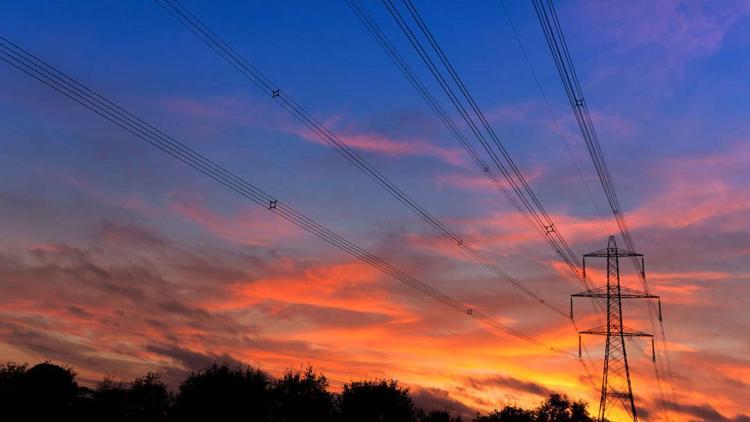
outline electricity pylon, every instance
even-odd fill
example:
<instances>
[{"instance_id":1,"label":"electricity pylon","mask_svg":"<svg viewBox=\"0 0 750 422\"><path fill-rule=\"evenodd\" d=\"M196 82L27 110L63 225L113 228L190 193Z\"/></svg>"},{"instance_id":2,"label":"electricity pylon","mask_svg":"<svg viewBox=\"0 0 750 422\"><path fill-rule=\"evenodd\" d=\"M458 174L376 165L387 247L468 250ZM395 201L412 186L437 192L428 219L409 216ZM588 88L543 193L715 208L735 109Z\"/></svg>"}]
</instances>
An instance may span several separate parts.
<instances>
[{"instance_id":1,"label":"electricity pylon","mask_svg":"<svg viewBox=\"0 0 750 422\"><path fill-rule=\"evenodd\" d=\"M583 270L585 275L587 257L607 258L607 285L571 295L571 319L573 315L573 297L586 297L606 300L606 325L593 328L579 332L579 356L581 347L581 334L585 334L606 336L606 342L598 420L601 422L606 420L606 414L613 404L619 403L632 418L634 422L638 420L635 403L633 395L625 341L625 337L650 337L652 344L652 359L655 359L655 348L652 334L628 328L623 325L622 304L622 299L659 299L659 297L640 291L620 286L620 280L619 257L641 257L641 276L645 278L645 268L643 264L643 255L632 251L617 248L614 236L610 236L607 248L583 255ZM661 306L659 301L659 318L661 321Z\"/></svg>"}]
</instances>

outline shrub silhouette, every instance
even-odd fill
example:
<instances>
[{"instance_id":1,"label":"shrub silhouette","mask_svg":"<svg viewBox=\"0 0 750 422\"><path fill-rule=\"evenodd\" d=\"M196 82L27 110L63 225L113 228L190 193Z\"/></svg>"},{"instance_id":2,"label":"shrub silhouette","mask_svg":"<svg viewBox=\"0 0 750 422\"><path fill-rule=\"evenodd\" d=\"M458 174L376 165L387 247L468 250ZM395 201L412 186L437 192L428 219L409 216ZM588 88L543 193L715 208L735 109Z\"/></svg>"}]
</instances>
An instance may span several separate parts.
<instances>
[{"instance_id":1,"label":"shrub silhouette","mask_svg":"<svg viewBox=\"0 0 750 422\"><path fill-rule=\"evenodd\" d=\"M412 422L417 420L417 410L409 394L408 388L400 388L395 380L387 381L386 380L374 381L353 382L344 386L341 394L339 407L342 421L347 422L380 422L384 421L395 422Z\"/></svg>"},{"instance_id":2,"label":"shrub silhouette","mask_svg":"<svg viewBox=\"0 0 750 422\"><path fill-rule=\"evenodd\" d=\"M327 391L328 382L325 376L314 373L312 367L308 367L305 372L288 370L279 380L273 383L272 392L273 401L272 420L280 422L327 422L332 420L336 414L336 411L333 394Z\"/></svg>"},{"instance_id":3,"label":"shrub silhouette","mask_svg":"<svg viewBox=\"0 0 750 422\"><path fill-rule=\"evenodd\" d=\"M215 364L208 368L191 374L180 386L170 415L173 420L182 421L213 421L217 422L252 421L270 421L270 381L268 376L262 371L240 366L231 367L227 364L219 365Z\"/></svg>"}]
</instances>

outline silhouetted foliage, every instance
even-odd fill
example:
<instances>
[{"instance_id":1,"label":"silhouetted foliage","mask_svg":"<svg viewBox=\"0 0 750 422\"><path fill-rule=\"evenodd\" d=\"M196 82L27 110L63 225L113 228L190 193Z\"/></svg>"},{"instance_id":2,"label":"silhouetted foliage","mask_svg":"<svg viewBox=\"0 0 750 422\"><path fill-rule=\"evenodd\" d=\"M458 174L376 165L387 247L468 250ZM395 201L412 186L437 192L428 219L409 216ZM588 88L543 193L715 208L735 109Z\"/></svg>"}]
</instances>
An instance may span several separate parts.
<instances>
[{"instance_id":1,"label":"silhouetted foliage","mask_svg":"<svg viewBox=\"0 0 750 422\"><path fill-rule=\"evenodd\" d=\"M461 418L444 411L424 411L415 405L407 388L400 387L395 380L362 381L345 384L340 394L330 393L327 378L309 367L304 370L289 370L275 380L262 371L242 366L216 365L191 373L181 384L174 398L158 375L151 373L127 383L106 377L93 388L79 387L72 369L45 362L32 367L9 363L0 368L0 421L51 421L164 422L168 421L259 422L461 422ZM583 401L571 401L566 395L552 394L535 409L528 410L512 406L474 417L474 422L593 422Z\"/></svg>"},{"instance_id":2,"label":"silhouetted foliage","mask_svg":"<svg viewBox=\"0 0 750 422\"><path fill-rule=\"evenodd\" d=\"M535 414L533 411L511 406L507 406L501 410L496 410L487 415L475 417L475 422L531 422L535 421Z\"/></svg>"},{"instance_id":3,"label":"silhouetted foliage","mask_svg":"<svg viewBox=\"0 0 750 422\"><path fill-rule=\"evenodd\" d=\"M501 410L496 410L487 415L475 417L475 422L592 422L595 420L589 416L586 409L586 405L583 401L572 402L567 396L558 394L552 394L534 410L528 410L512 406L507 406Z\"/></svg>"},{"instance_id":4,"label":"silhouetted foliage","mask_svg":"<svg viewBox=\"0 0 750 422\"><path fill-rule=\"evenodd\" d=\"M409 394L408 388L400 388L395 380L388 381L382 380L380 381L371 381L355 382L345 385L341 394L339 406L342 420L346 422L379 422L383 421L396 422L412 422L417 420L417 410Z\"/></svg>"},{"instance_id":5,"label":"silhouetted foliage","mask_svg":"<svg viewBox=\"0 0 750 422\"><path fill-rule=\"evenodd\" d=\"M309 367L304 372L288 370L282 378L273 383L272 392L273 399L272 420L280 422L307 422L330 421L334 418L336 411L333 394L327 391L328 382L325 376L314 373L313 368Z\"/></svg>"},{"instance_id":6,"label":"silhouetted foliage","mask_svg":"<svg viewBox=\"0 0 750 422\"><path fill-rule=\"evenodd\" d=\"M93 403L90 410L95 420L104 420L116 422L121 421L132 421L155 422L166 420L167 415L171 401L170 395L165 384L161 381L158 375L153 373L148 373L145 377L137 378L130 384L116 381L108 377L98 383L93 393Z\"/></svg>"},{"instance_id":7,"label":"silhouetted foliage","mask_svg":"<svg viewBox=\"0 0 750 422\"><path fill-rule=\"evenodd\" d=\"M153 422L162 421L166 419L171 403L171 396L166 386L162 381L158 374L150 372L145 376L141 378L136 378L131 384L129 394L129 415L135 420L146 422Z\"/></svg>"},{"instance_id":8,"label":"silhouetted foliage","mask_svg":"<svg viewBox=\"0 0 750 422\"><path fill-rule=\"evenodd\" d=\"M24 396L22 388L27 367L26 365L17 365L12 363L8 363L0 369L0 408L4 409L4 413L8 415L8 420L20 420L22 413L20 413L22 407L20 406Z\"/></svg>"},{"instance_id":9,"label":"silhouetted foliage","mask_svg":"<svg viewBox=\"0 0 750 422\"><path fill-rule=\"evenodd\" d=\"M270 421L271 400L270 395L270 379L263 371L249 368L238 367L231 367L227 364L219 365L215 364L209 368L193 373L180 385L171 414L174 420L185 421L209 421L223 422L244 421Z\"/></svg>"},{"instance_id":10,"label":"silhouetted foliage","mask_svg":"<svg viewBox=\"0 0 750 422\"><path fill-rule=\"evenodd\" d=\"M19 401L16 405L20 405L25 416L32 420L43 420L53 418L57 420L64 420L74 415L74 405L77 398L78 388L76 381L76 375L71 369L52 364L48 362L44 362L29 368L20 379L20 390L21 396Z\"/></svg>"},{"instance_id":11,"label":"silhouetted foliage","mask_svg":"<svg viewBox=\"0 0 750 422\"><path fill-rule=\"evenodd\" d=\"M432 411L428 412L420 412L419 422L462 422L461 417L453 417L449 412L445 411Z\"/></svg>"},{"instance_id":12,"label":"silhouetted foliage","mask_svg":"<svg viewBox=\"0 0 750 422\"><path fill-rule=\"evenodd\" d=\"M111 377L107 377L98 383L93 393L93 413L96 419L116 422L125 421L127 417L129 404L128 401L128 389L125 383L115 381Z\"/></svg>"},{"instance_id":13,"label":"silhouetted foliage","mask_svg":"<svg viewBox=\"0 0 750 422\"><path fill-rule=\"evenodd\" d=\"M586 411L586 404L582 402L571 402L567 396L558 394L553 394L539 406L536 411L536 422L593 422L593 419L589 417Z\"/></svg>"}]
</instances>

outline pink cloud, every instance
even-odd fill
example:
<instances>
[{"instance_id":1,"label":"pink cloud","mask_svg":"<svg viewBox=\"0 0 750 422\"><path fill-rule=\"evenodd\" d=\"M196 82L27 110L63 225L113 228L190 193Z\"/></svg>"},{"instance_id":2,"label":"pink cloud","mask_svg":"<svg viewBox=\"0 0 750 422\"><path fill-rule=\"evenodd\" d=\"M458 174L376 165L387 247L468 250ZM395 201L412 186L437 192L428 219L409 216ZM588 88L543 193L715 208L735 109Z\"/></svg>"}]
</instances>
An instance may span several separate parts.
<instances>
[{"instance_id":1,"label":"pink cloud","mask_svg":"<svg viewBox=\"0 0 750 422\"><path fill-rule=\"evenodd\" d=\"M647 45L662 47L674 58L690 58L713 52L720 48L725 35L733 24L750 11L750 3L741 0L724 2L720 4L709 2L678 0L652 1L644 0L623 2L618 0L587 3L591 17L598 25L600 30L627 46L633 47Z\"/></svg>"},{"instance_id":2,"label":"pink cloud","mask_svg":"<svg viewBox=\"0 0 750 422\"><path fill-rule=\"evenodd\" d=\"M635 132L636 128L632 122L618 115L608 114L599 111L591 112L591 117L594 123L594 126L604 134L621 138L627 138L632 136Z\"/></svg>"},{"instance_id":3,"label":"pink cloud","mask_svg":"<svg viewBox=\"0 0 750 422\"><path fill-rule=\"evenodd\" d=\"M170 114L189 119L189 132L197 132L209 137L217 135L229 125L257 128L273 131L277 131L286 124L290 117L277 107L270 103L259 101L253 101L240 97L213 97L202 99L183 97L168 97L162 99L160 103Z\"/></svg>"},{"instance_id":4,"label":"pink cloud","mask_svg":"<svg viewBox=\"0 0 750 422\"><path fill-rule=\"evenodd\" d=\"M207 121L228 122L271 130L298 136L306 141L321 145L329 145L317 135L302 125L291 116L282 112L277 108L272 109L264 104L257 105L237 98L227 97L212 98L205 100L175 97L164 99L162 102L169 112ZM346 144L355 149L371 152L392 157L421 156L433 157L454 166L462 166L465 162L464 152L460 149L446 148L422 139L395 139L376 132L359 130L354 122L348 122L343 115L332 115L322 120L322 125L327 128ZM261 120L258 116L265 116ZM269 119L268 115L275 116Z\"/></svg>"},{"instance_id":5,"label":"pink cloud","mask_svg":"<svg viewBox=\"0 0 750 422\"><path fill-rule=\"evenodd\" d=\"M750 186L743 182L746 164L750 159L750 148L742 144L731 150L713 154L686 156L666 159L648 171L651 177L661 182L649 198L645 198L638 208L625 213L631 230L653 227L664 228L679 228L702 223L708 220L724 217L715 224L728 230L734 230L746 227L746 216L750 209ZM574 241L591 239L609 231L611 216L605 215L603 220L589 217L584 218L554 212L551 217L555 224L571 236ZM507 216L503 214L484 219L478 219L476 224L496 221L495 228L509 228Z\"/></svg>"},{"instance_id":6,"label":"pink cloud","mask_svg":"<svg viewBox=\"0 0 750 422\"><path fill-rule=\"evenodd\" d=\"M94 180L88 177L54 168L48 167L32 169L32 173L36 176L47 179L67 187L71 187L97 202L114 206L133 211L142 215L150 217L155 217L158 213L158 208L150 204L145 200L140 190L117 191L113 192L104 188Z\"/></svg>"},{"instance_id":7,"label":"pink cloud","mask_svg":"<svg viewBox=\"0 0 750 422\"><path fill-rule=\"evenodd\" d=\"M492 123L520 123L529 121L532 117L533 114L542 109L542 103L539 101L527 101L527 102L512 104L500 105L490 110L486 115L487 120Z\"/></svg>"},{"instance_id":8,"label":"pink cloud","mask_svg":"<svg viewBox=\"0 0 750 422\"><path fill-rule=\"evenodd\" d=\"M218 238L230 242L248 245L268 245L293 236L300 232L294 225L266 210L253 206L245 206L230 215L220 214L206 206L201 199L191 195L186 196L180 193L170 202L169 206L176 214L189 221L193 222Z\"/></svg>"},{"instance_id":9,"label":"pink cloud","mask_svg":"<svg viewBox=\"0 0 750 422\"><path fill-rule=\"evenodd\" d=\"M470 174L456 173L441 174L436 177L438 187L442 188L447 187L451 187L463 190L494 191L498 191L496 184L486 175L475 172ZM530 183L540 178L543 174L543 168L540 166L536 166L528 172L523 174L526 180ZM501 186L510 190L510 186L504 179L500 179Z\"/></svg>"},{"instance_id":10,"label":"pink cloud","mask_svg":"<svg viewBox=\"0 0 750 422\"><path fill-rule=\"evenodd\" d=\"M195 99L182 97L171 97L163 100L162 103L168 111L174 114L181 114L193 117L206 119L225 120L236 119L242 116L236 112L239 109L246 110L248 105L240 101L236 98L226 97L221 97L213 98L207 101L200 101Z\"/></svg>"},{"instance_id":11,"label":"pink cloud","mask_svg":"<svg viewBox=\"0 0 750 422\"><path fill-rule=\"evenodd\" d=\"M741 145L727 152L696 156L686 156L668 159L652 170L653 176L666 181L663 187L650 201L645 201L641 208L633 213L630 219L635 226L660 226L673 228L684 227L720 217L725 217L715 223L720 227L733 230L745 227L747 221L745 217L750 210L750 186L743 182L746 164L750 158L750 148Z\"/></svg>"},{"instance_id":12,"label":"pink cloud","mask_svg":"<svg viewBox=\"0 0 750 422\"><path fill-rule=\"evenodd\" d=\"M441 147L420 139L397 140L374 132L358 132L354 130L349 129L333 131L339 139L352 148L393 157L418 156L431 156L454 166L465 166L465 154L462 150ZM287 130L310 142L321 145L329 145L312 131L306 129L288 128Z\"/></svg>"}]
</instances>

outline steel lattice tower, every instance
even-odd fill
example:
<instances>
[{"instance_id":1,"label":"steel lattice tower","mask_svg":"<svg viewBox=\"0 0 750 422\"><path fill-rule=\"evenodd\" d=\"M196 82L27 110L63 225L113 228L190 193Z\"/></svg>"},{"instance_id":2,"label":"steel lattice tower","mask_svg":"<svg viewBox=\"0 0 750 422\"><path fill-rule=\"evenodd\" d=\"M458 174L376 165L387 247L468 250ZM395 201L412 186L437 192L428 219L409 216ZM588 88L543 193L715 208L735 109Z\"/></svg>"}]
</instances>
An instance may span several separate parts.
<instances>
[{"instance_id":1,"label":"steel lattice tower","mask_svg":"<svg viewBox=\"0 0 750 422\"><path fill-rule=\"evenodd\" d=\"M586 257L607 258L607 282L606 286L571 295L571 319L573 311L573 297L589 297L599 301L606 300L606 325L600 326L579 332L579 353L580 355L581 334L586 334L606 336L606 342L598 420L605 421L607 411L615 404L620 404L634 421L638 420L635 403L633 395L625 341L625 337L650 337L652 344L652 359L656 359L652 334L628 328L623 325L622 299L648 298L659 299L659 297L640 291L620 286L619 257L641 257L641 269L645 268L643 264L643 255L632 251L617 248L614 236L610 236L607 248L584 255L583 260L584 277L585 277ZM661 320L661 307L659 302L659 317ZM641 275L645 278L645 269Z\"/></svg>"}]
</instances>

